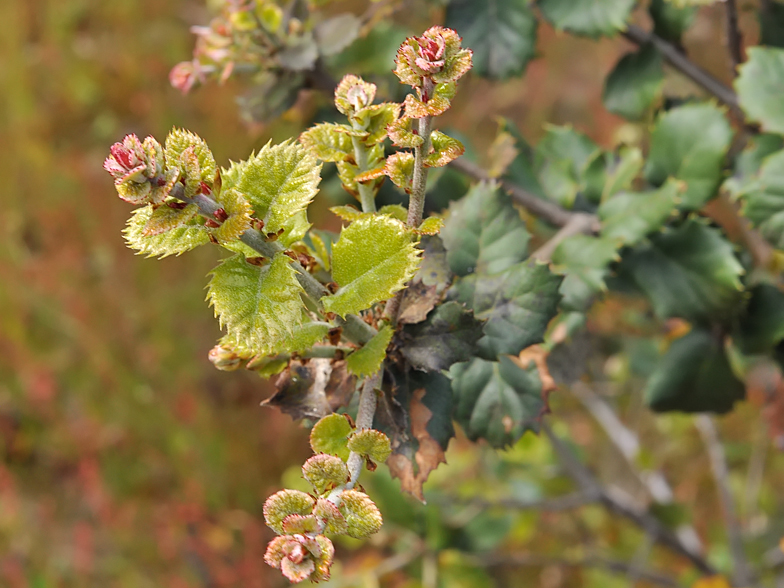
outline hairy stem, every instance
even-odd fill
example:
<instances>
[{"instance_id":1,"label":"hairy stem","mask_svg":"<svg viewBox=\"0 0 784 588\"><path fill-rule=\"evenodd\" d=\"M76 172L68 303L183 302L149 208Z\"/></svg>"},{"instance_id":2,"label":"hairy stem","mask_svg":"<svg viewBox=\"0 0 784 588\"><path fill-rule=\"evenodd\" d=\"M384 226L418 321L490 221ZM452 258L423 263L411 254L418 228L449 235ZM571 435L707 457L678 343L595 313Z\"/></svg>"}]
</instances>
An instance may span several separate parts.
<instances>
[{"instance_id":1,"label":"hairy stem","mask_svg":"<svg viewBox=\"0 0 784 588\"><path fill-rule=\"evenodd\" d=\"M416 228L421 224L425 205L425 198L428 169L425 165L425 159L431 147L430 137L433 117L427 116L418 120L418 132L424 141L420 146L415 148L415 157L412 186L409 203L407 225L411 228ZM434 84L429 78L425 78L422 96L424 102L433 94Z\"/></svg>"},{"instance_id":2,"label":"hairy stem","mask_svg":"<svg viewBox=\"0 0 784 588\"><path fill-rule=\"evenodd\" d=\"M369 171L369 150L359 137L351 136L354 153L355 161L360 173ZM370 183L361 183L357 183L362 211L368 213L376 211L375 198L375 192ZM354 130L364 130L355 123L353 124Z\"/></svg>"}]
</instances>

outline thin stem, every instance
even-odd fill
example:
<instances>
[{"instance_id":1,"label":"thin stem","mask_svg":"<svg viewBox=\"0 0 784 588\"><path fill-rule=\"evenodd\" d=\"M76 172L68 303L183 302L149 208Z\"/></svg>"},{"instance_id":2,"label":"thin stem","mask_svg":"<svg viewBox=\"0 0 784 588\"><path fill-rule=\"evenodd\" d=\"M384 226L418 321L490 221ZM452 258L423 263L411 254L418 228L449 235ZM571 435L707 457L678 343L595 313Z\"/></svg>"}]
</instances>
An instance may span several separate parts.
<instances>
[{"instance_id":1,"label":"thin stem","mask_svg":"<svg viewBox=\"0 0 784 588\"><path fill-rule=\"evenodd\" d=\"M709 415L702 414L696 417L695 424L701 435L706 446L717 487L727 530L729 546L734 565L734 579L737 586L747 587L753 585L753 579L750 566L745 554L740 524L737 515L729 484L729 475L724 448L719 437L714 421Z\"/></svg>"},{"instance_id":2,"label":"thin stem","mask_svg":"<svg viewBox=\"0 0 784 588\"><path fill-rule=\"evenodd\" d=\"M738 12L736 0L724 0L726 11L726 31L728 48L731 60L731 71L733 78L738 75L738 67L743 61L743 42L738 20Z\"/></svg>"},{"instance_id":3,"label":"thin stem","mask_svg":"<svg viewBox=\"0 0 784 588\"><path fill-rule=\"evenodd\" d=\"M407 225L411 228L416 228L421 224L424 210L428 168L424 165L431 146L430 137L433 117L426 116L418 120L418 132L423 141L421 145L415 148L414 157L415 157L413 174L412 187L410 195L407 221ZM425 103L433 93L434 83L428 78L424 78L422 98Z\"/></svg>"},{"instance_id":4,"label":"thin stem","mask_svg":"<svg viewBox=\"0 0 784 588\"><path fill-rule=\"evenodd\" d=\"M651 44L660 52L667 62L729 107L742 115L737 96L735 92L692 61L675 46L654 34L646 31L630 23L623 35L628 39L639 45Z\"/></svg>"},{"instance_id":5,"label":"thin stem","mask_svg":"<svg viewBox=\"0 0 784 588\"><path fill-rule=\"evenodd\" d=\"M356 421L356 430L371 429L377 405L377 398L376 389L380 383L383 370L379 370L376 374L367 378L364 383L360 394L358 411ZM346 489L352 489L357 482L363 466L364 462L362 455L351 451L347 464L350 476L350 480L346 485Z\"/></svg>"},{"instance_id":6,"label":"thin stem","mask_svg":"<svg viewBox=\"0 0 784 588\"><path fill-rule=\"evenodd\" d=\"M370 183L357 182L361 205L363 213L376 212L375 197L375 192ZM351 138L354 151L355 161L360 173L369 171L368 154L368 150L367 146L363 144L359 137L352 136Z\"/></svg>"}]
</instances>

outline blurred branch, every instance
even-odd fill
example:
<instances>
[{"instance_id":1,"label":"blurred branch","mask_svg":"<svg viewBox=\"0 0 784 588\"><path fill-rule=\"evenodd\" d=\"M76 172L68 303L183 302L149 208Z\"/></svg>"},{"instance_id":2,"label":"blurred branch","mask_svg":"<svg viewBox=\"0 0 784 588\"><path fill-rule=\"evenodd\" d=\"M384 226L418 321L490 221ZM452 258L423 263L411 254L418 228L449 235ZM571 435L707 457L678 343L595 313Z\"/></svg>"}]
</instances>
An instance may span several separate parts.
<instances>
[{"instance_id":1,"label":"blurred branch","mask_svg":"<svg viewBox=\"0 0 784 588\"><path fill-rule=\"evenodd\" d=\"M598 500L610 511L632 522L659 544L686 558L701 572L706 575L714 575L718 572L711 564L684 544L679 537L648 512L622 498L616 492L611 492L603 486L588 468L583 465L571 449L559 438L552 431L547 423L542 423L542 429L549 438L556 453L567 474L586 492L598 496Z\"/></svg>"},{"instance_id":2,"label":"blurred branch","mask_svg":"<svg viewBox=\"0 0 784 588\"><path fill-rule=\"evenodd\" d=\"M577 213L570 212L553 203L543 199L506 180L496 180L510 195L514 201L536 216L555 226L565 227ZM463 158L459 158L449 163L450 167L466 175L475 181L487 181L494 180L480 166Z\"/></svg>"},{"instance_id":3,"label":"blurred branch","mask_svg":"<svg viewBox=\"0 0 784 588\"><path fill-rule=\"evenodd\" d=\"M736 0L724 0L726 11L726 27L727 43L731 61L731 72L733 77L737 77L737 68L743 61L743 43L738 20L738 12Z\"/></svg>"},{"instance_id":4,"label":"blurred branch","mask_svg":"<svg viewBox=\"0 0 784 588\"><path fill-rule=\"evenodd\" d=\"M551 238L531 254L531 258L541 262L549 262L558 245L570 237L579 234L588 234L597 233L600 229L600 223L598 217L595 215L585 213L575 212L564 226Z\"/></svg>"},{"instance_id":5,"label":"blurred branch","mask_svg":"<svg viewBox=\"0 0 784 588\"><path fill-rule=\"evenodd\" d=\"M491 500L479 498L464 500L454 497L448 497L436 501L446 506L462 506L478 508L482 510L499 507L508 510L538 510L544 512L556 512L574 509L597 501L599 497L595 494L580 491L559 497L534 501L527 501L508 498L496 500Z\"/></svg>"},{"instance_id":6,"label":"blurred branch","mask_svg":"<svg viewBox=\"0 0 784 588\"><path fill-rule=\"evenodd\" d=\"M729 474L724 449L714 422L711 416L703 414L696 417L695 424L701 435L706 446L717 487L727 530L729 546L734 565L734 575L735 585L745 587L753 585L753 577L745 553L739 520L738 520L729 484Z\"/></svg>"},{"instance_id":7,"label":"blurred branch","mask_svg":"<svg viewBox=\"0 0 784 588\"><path fill-rule=\"evenodd\" d=\"M662 55L669 64L735 111L742 114L735 92L692 61L675 46L654 34L634 25L629 24L623 34L629 40L638 45L652 44Z\"/></svg>"},{"instance_id":8,"label":"blurred branch","mask_svg":"<svg viewBox=\"0 0 784 588\"><path fill-rule=\"evenodd\" d=\"M664 586L679 586L678 582L673 578L650 571L637 569L634 565L625 562L594 556L578 559L557 558L533 554L518 553L510 554L496 554L490 553L481 557L473 556L467 556L471 564L483 567L549 567L549 566L574 568L599 567L613 572L635 577L637 580L641 580Z\"/></svg>"}]
</instances>

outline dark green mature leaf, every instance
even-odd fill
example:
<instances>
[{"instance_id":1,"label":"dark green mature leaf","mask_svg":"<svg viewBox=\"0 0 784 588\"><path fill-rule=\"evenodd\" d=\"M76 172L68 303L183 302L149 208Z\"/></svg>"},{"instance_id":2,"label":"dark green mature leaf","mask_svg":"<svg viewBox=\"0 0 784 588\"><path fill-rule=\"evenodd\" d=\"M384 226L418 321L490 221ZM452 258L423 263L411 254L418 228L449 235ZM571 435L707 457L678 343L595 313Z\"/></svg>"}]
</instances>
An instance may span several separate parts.
<instances>
[{"instance_id":1,"label":"dark green mature leaf","mask_svg":"<svg viewBox=\"0 0 784 588\"><path fill-rule=\"evenodd\" d=\"M555 316L560 296L558 291L563 278L552 273L546 264L534 263L521 263L507 269L503 272L491 275L470 275L460 280L450 291L449 296L473 309L476 318L487 320L483 330L485 335L479 342L480 356L491 360L502 354L516 355L529 346L542 341L548 323Z\"/></svg>"},{"instance_id":2,"label":"dark green mature leaf","mask_svg":"<svg viewBox=\"0 0 784 588\"><path fill-rule=\"evenodd\" d=\"M503 447L514 443L528 430L538 431L540 418L545 411L547 405L542 393L542 382L534 363L527 369L522 369L506 356L501 356L498 361L487 361L477 358L465 363L454 364L450 371L454 396L454 417L471 440L486 439L493 447Z\"/></svg>"},{"instance_id":3,"label":"dark green mature leaf","mask_svg":"<svg viewBox=\"0 0 784 588\"><path fill-rule=\"evenodd\" d=\"M733 175L725 180L723 186L734 198L738 198L747 192L758 188L758 176L765 159L769 156L784 148L784 140L778 135L762 133L749 138L747 145L735 160Z\"/></svg>"},{"instance_id":4,"label":"dark green mature leaf","mask_svg":"<svg viewBox=\"0 0 784 588\"><path fill-rule=\"evenodd\" d=\"M760 29L760 45L779 47L784 47L784 5L777 2L765 2L758 12Z\"/></svg>"},{"instance_id":5,"label":"dark green mature leaf","mask_svg":"<svg viewBox=\"0 0 784 588\"><path fill-rule=\"evenodd\" d=\"M620 191L629 189L633 184L643 167L644 163L642 152L639 148L621 147L613 163L609 166L607 170L606 182L603 188L601 198L601 203L606 201Z\"/></svg>"},{"instance_id":6,"label":"dark green mature leaf","mask_svg":"<svg viewBox=\"0 0 784 588\"><path fill-rule=\"evenodd\" d=\"M575 235L561 242L553 254L552 260L555 265L555 270L566 275L560 289L563 298L561 303L563 307L573 310L585 310L594 295L606 289L604 280L608 272L608 267L612 262L620 259L617 252L618 243L610 239L593 237L588 235Z\"/></svg>"},{"instance_id":7,"label":"dark green mature leaf","mask_svg":"<svg viewBox=\"0 0 784 588\"><path fill-rule=\"evenodd\" d=\"M482 322L474 318L473 312L467 310L459 303L452 301L436 306L429 314L425 322L405 327L401 335L402 341L400 349L403 355L415 369L426 371L437 371L449 369L452 364L470 359L475 352L477 343L482 336Z\"/></svg>"},{"instance_id":8,"label":"dark green mature leaf","mask_svg":"<svg viewBox=\"0 0 784 588\"><path fill-rule=\"evenodd\" d=\"M732 131L722 110L711 103L689 104L670 110L659 117L651 136L651 144L646 173L647 179L655 185L662 185L670 176L686 182L687 190L682 196L682 206L687 209L697 209L715 195L722 178L722 165L732 139Z\"/></svg>"},{"instance_id":9,"label":"dark green mature leaf","mask_svg":"<svg viewBox=\"0 0 784 588\"><path fill-rule=\"evenodd\" d=\"M660 229L673 214L676 210L679 199L680 186L676 180L669 180L658 190L640 193L628 192L621 192L606 200L599 208L598 213L602 223L601 236L628 246L636 244L646 236Z\"/></svg>"},{"instance_id":10,"label":"dark green mature leaf","mask_svg":"<svg viewBox=\"0 0 784 588\"><path fill-rule=\"evenodd\" d=\"M635 0L539 0L538 4L545 17L558 29L562 29L575 34L596 37L603 35L611 36L624 28L627 20L635 4Z\"/></svg>"},{"instance_id":11,"label":"dark green mature leaf","mask_svg":"<svg viewBox=\"0 0 784 588\"><path fill-rule=\"evenodd\" d=\"M652 0L649 8L649 12L654 23L654 33L668 41L678 44L683 33L691 26L697 11L697 7L693 6L676 6L673 2L666 0Z\"/></svg>"},{"instance_id":12,"label":"dark green mature leaf","mask_svg":"<svg viewBox=\"0 0 784 588\"><path fill-rule=\"evenodd\" d=\"M739 102L749 119L761 123L763 129L770 132L784 134L784 102L780 99L784 91L784 49L774 48L752 47L748 49L748 59L739 69L739 75L735 82L735 88L738 94Z\"/></svg>"},{"instance_id":13,"label":"dark green mature leaf","mask_svg":"<svg viewBox=\"0 0 784 588\"><path fill-rule=\"evenodd\" d=\"M537 20L531 10L528 0L484 0L480 3L473 0L452 0L447 7L445 22L445 26L455 29L463 38L463 45L473 50L473 71L478 75L491 78L505 78L521 74L528 62L535 54Z\"/></svg>"},{"instance_id":14,"label":"dark green mature leaf","mask_svg":"<svg viewBox=\"0 0 784 588\"><path fill-rule=\"evenodd\" d=\"M626 54L619 61L616 66L606 79L603 97L605 107L611 112L632 120L640 120L645 116L661 93L664 80L663 61L660 53L651 45L646 45L636 52Z\"/></svg>"},{"instance_id":15,"label":"dark green mature leaf","mask_svg":"<svg viewBox=\"0 0 784 588\"><path fill-rule=\"evenodd\" d=\"M723 413L729 411L736 401L743 399L745 395L745 386L734 376L721 340L705 329L695 329L683 337L673 342L649 380L645 392L646 401L652 409L658 412L672 411L693 412L712 412Z\"/></svg>"},{"instance_id":16,"label":"dark green mature leaf","mask_svg":"<svg viewBox=\"0 0 784 588\"><path fill-rule=\"evenodd\" d=\"M624 258L623 267L631 276L638 286L649 298L657 315L661 318L678 317L693 321L708 321L715 318L725 318L731 312L741 293L740 275L744 272L742 266L734 255L732 246L717 229L711 228L696 220L689 220L680 227L655 236L647 244L640 246Z\"/></svg>"},{"instance_id":17,"label":"dark green mature leaf","mask_svg":"<svg viewBox=\"0 0 784 588\"><path fill-rule=\"evenodd\" d=\"M545 194L534 169L534 150L526 140L512 121L504 118L501 123L501 128L498 132L506 132L510 134L515 141L515 147L518 153L514 160L509 164L503 177L518 186L542 198L546 198Z\"/></svg>"},{"instance_id":18,"label":"dark green mature leaf","mask_svg":"<svg viewBox=\"0 0 784 588\"><path fill-rule=\"evenodd\" d=\"M746 190L742 197L743 206L742 211L760 231L765 238L777 248L784 249L784 151L780 151L765 159L757 179L746 186Z\"/></svg>"},{"instance_id":19,"label":"dark green mature leaf","mask_svg":"<svg viewBox=\"0 0 784 588\"><path fill-rule=\"evenodd\" d=\"M501 192L491 183L482 183L473 187L465 197L450 206L449 215L441 232L441 238L447 251L447 260L452 271L456 274L462 276L475 272L482 273L497 273L527 258L527 244L530 236L521 217L512 204L509 196Z\"/></svg>"},{"instance_id":20,"label":"dark green mature leaf","mask_svg":"<svg viewBox=\"0 0 784 588\"><path fill-rule=\"evenodd\" d=\"M567 208L571 207L578 192L584 186L587 169L601 151L591 139L569 127L550 126L545 137L537 144L535 156L535 170L547 196Z\"/></svg>"},{"instance_id":21,"label":"dark green mature leaf","mask_svg":"<svg viewBox=\"0 0 784 588\"><path fill-rule=\"evenodd\" d=\"M261 267L247 262L244 255L238 254L224 260L211 273L211 278L208 288L208 298L220 320L221 328L225 327L233 339L257 353L267 355L285 350L290 343L296 326L300 323L304 306L300 296L302 290L288 257L279 252L270 264Z\"/></svg>"},{"instance_id":22,"label":"dark green mature leaf","mask_svg":"<svg viewBox=\"0 0 784 588\"><path fill-rule=\"evenodd\" d=\"M767 353L777 344L784 339L784 294L777 286L770 284L760 284L751 289L751 297L744 313L740 318L737 331L733 336L734 343L745 353L751 354L758 353Z\"/></svg>"}]
</instances>

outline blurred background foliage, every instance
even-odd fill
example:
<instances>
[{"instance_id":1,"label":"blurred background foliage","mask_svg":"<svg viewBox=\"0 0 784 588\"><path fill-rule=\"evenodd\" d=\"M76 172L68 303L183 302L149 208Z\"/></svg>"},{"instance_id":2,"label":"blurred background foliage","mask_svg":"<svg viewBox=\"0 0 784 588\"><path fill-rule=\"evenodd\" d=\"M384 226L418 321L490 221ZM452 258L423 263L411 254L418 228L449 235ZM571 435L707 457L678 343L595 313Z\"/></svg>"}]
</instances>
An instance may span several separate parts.
<instances>
[{"instance_id":1,"label":"blurred background foliage","mask_svg":"<svg viewBox=\"0 0 784 588\"><path fill-rule=\"evenodd\" d=\"M253 373L216 373L206 356L220 332L203 299L204 276L220 253L205 247L184 259L144 260L124 248L120 232L128 215L101 166L109 145L129 132L163 138L172 126L185 127L205 137L223 166L271 140L293 137L330 103L325 95L302 90L293 108L269 124L243 122L235 103L242 82L201 87L186 98L168 85L168 70L191 55L193 39L188 26L209 22L210 10L201 0L12 1L0 5L0 175L4 182L0 228L0 587L245 588L285 585L262 561L271 532L262 524L261 507L266 496L281 486L298 487L299 465L308 454L307 432L279 413L258 407L271 388ZM528 435L508 451L498 452L457 439L426 487L427 506L402 493L382 467L365 482L387 519L383 531L368 543L340 543L331 586L403 587L568 586L690 585L699 577L688 562L652 545L641 531L595 504L556 512L536 506L549 497L571 495L575 487L561 471L549 440ZM640 399L641 384L677 323L662 331L643 302L616 295L595 306L588 318L589 336L567 347L552 369L559 382L570 382L570 367L586 365L592 389L617 409L641 448L626 459L586 408L592 398L561 387L551 395L553 429L608 483L647 504L651 500L636 470L665 473L678 506L657 507L656 516L674 528L690 523L704 542L708 559L721 571L730 566L724 523L704 448L690 416L652 416ZM465 138L480 161L498 131L498 115L512 119L530 141L541 137L545 123L570 123L608 149L620 139L635 142L643 129L606 112L602 104L602 81L629 46L619 39L595 41L559 34L542 24L535 58L524 77L500 83L468 77L443 125ZM747 402L720 422L750 560L767 571L783 563L778 543L784 532L784 465L755 403ZM402 38L444 18L438 2L412 1L330 63L333 70L375 74L391 71L393 53ZM692 58L727 83L726 57L715 51L722 32L720 5L702 8L684 41ZM310 215L319 227L339 227L327 208L346 199L328 179ZM452 176L435 193L437 208L466 188L463 179ZM668 73L667 94L691 93L695 90L683 79ZM753 18L741 13L742 27L752 41L757 32ZM340 11L363 12L365 2L337 2ZM666 571L667 578L648 577L648 568Z\"/></svg>"}]
</instances>

